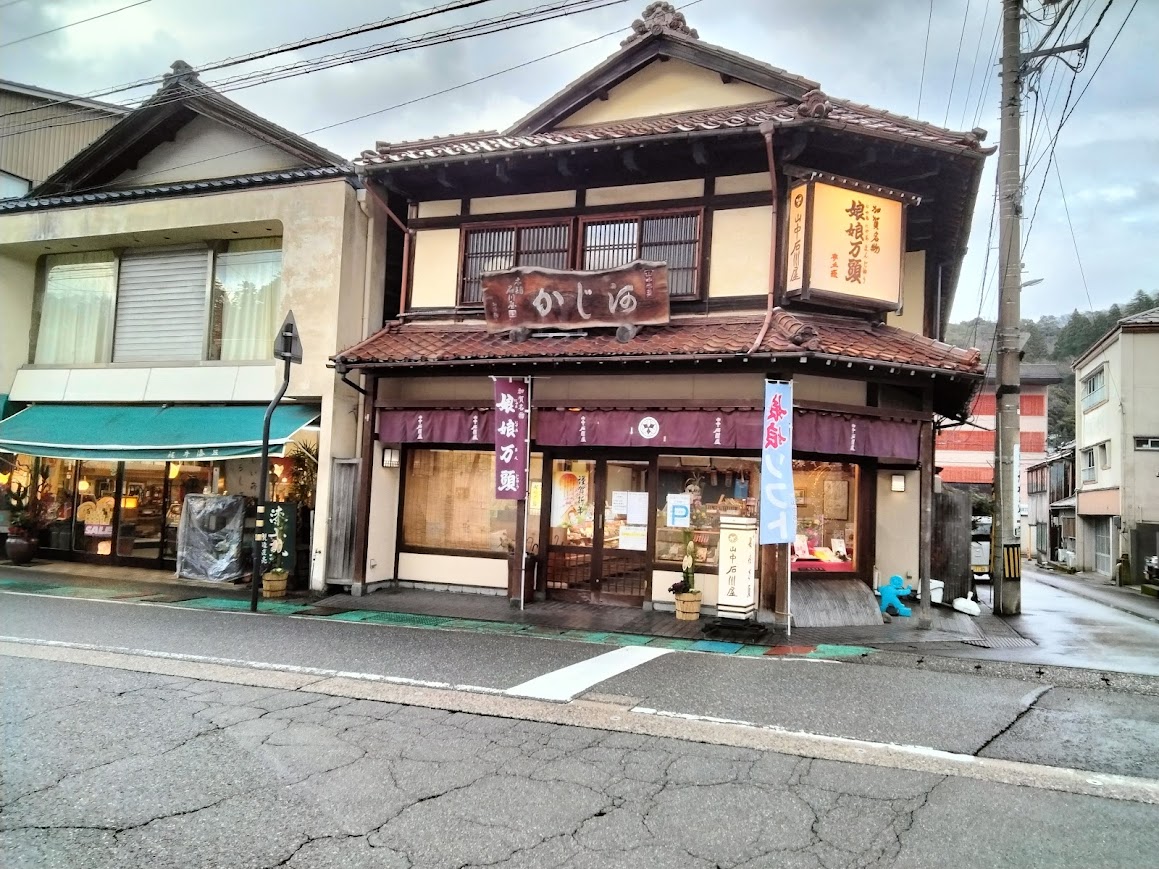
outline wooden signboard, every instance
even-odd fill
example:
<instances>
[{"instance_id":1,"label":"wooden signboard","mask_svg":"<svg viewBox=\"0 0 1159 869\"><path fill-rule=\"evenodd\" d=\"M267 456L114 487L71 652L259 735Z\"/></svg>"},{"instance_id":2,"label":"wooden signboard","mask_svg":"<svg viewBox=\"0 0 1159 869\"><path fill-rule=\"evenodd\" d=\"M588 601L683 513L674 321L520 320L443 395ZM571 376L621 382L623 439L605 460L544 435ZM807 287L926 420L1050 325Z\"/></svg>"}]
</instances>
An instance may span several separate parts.
<instances>
[{"instance_id":1,"label":"wooden signboard","mask_svg":"<svg viewBox=\"0 0 1159 869\"><path fill-rule=\"evenodd\" d=\"M565 330L666 324L669 320L669 298L666 263L636 260L618 268L601 271L569 271L532 267L520 267L481 275L482 294L487 330L497 332L544 329Z\"/></svg>"}]
</instances>

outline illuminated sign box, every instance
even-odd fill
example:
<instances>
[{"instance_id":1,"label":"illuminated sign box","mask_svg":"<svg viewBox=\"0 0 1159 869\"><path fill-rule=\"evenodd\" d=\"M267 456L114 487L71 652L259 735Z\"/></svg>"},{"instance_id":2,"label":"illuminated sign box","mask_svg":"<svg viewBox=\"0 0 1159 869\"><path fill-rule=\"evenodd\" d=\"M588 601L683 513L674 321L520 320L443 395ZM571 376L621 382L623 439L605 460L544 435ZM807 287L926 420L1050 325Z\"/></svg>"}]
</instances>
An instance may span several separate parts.
<instances>
[{"instance_id":1,"label":"illuminated sign box","mask_svg":"<svg viewBox=\"0 0 1159 869\"><path fill-rule=\"evenodd\" d=\"M918 203L917 197L869 184L820 173L812 173L790 185L786 246L786 291L789 298L880 312L899 312L902 304L902 267L905 248L905 202Z\"/></svg>"}]
</instances>

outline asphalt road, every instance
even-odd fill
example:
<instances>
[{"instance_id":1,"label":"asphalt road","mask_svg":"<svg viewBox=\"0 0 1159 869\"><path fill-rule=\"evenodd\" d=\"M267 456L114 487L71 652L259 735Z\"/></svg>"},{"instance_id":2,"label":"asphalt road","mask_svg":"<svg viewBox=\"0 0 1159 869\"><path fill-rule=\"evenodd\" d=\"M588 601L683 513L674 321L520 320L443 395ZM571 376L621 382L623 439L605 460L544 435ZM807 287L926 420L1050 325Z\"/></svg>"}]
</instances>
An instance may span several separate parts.
<instances>
[{"instance_id":1,"label":"asphalt road","mask_svg":"<svg viewBox=\"0 0 1159 869\"><path fill-rule=\"evenodd\" d=\"M0 712L5 748L0 765L0 864L9 869L56 867L103 869L230 867L561 867L686 867L690 869L782 867L1135 867L1148 865L1159 847L1155 805L972 778L798 757L755 749L334 696L316 682L296 689L266 688L118 668L112 656L94 657L102 666L13 657L13 644L0 659L4 692ZM121 655L123 668L159 662ZM816 666L821 688L832 667ZM382 634L384 645L408 638Z\"/></svg>"},{"instance_id":2,"label":"asphalt road","mask_svg":"<svg viewBox=\"0 0 1159 869\"><path fill-rule=\"evenodd\" d=\"M909 667L672 652L631 666L623 672L575 691L577 697L610 696L626 707L640 707L698 718L721 718L839 738L928 747L951 752L1078 769L1159 778L1153 746L1159 745L1159 696L1057 686L1047 682L941 672ZM563 680L560 670L618 652L607 646L516 636L400 628L388 626L76 600L3 593L0 597L0 636L233 661L241 664L301 667L502 692L548 674Z\"/></svg>"}]
</instances>

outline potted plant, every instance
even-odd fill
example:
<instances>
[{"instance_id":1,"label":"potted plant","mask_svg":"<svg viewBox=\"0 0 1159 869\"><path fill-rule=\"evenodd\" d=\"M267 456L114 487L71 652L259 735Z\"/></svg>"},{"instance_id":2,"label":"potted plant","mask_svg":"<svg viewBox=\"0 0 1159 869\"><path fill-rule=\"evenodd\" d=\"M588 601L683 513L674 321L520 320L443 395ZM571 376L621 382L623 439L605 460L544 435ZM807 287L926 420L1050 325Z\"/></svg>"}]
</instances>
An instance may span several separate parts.
<instances>
[{"instance_id":1,"label":"potted plant","mask_svg":"<svg viewBox=\"0 0 1159 869\"><path fill-rule=\"evenodd\" d=\"M285 596L288 580L289 553L287 543L287 527L291 518L284 507L279 504L271 506L268 511L266 521L266 544L263 554L263 571L262 592L264 598L280 598Z\"/></svg>"},{"instance_id":2,"label":"potted plant","mask_svg":"<svg viewBox=\"0 0 1159 869\"><path fill-rule=\"evenodd\" d=\"M40 533L47 525L45 518L45 501L38 493L30 490L28 486L14 482L9 485L6 495L10 512L5 550L7 558L17 565L27 565L32 561L38 549L38 538Z\"/></svg>"},{"instance_id":3,"label":"potted plant","mask_svg":"<svg viewBox=\"0 0 1159 869\"><path fill-rule=\"evenodd\" d=\"M696 542L691 530L685 530L683 536L684 555L681 563L682 579L670 586L669 591L675 596L676 616L677 620L698 620L700 616L701 598L701 591L695 587Z\"/></svg>"}]
</instances>

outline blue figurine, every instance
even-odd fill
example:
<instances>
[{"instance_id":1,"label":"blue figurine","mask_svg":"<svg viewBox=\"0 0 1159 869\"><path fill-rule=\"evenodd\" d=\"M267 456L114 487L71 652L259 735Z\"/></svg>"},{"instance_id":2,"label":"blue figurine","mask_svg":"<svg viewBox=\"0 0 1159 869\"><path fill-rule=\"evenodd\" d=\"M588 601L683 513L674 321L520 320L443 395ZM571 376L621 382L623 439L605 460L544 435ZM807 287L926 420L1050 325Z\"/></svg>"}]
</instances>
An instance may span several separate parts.
<instances>
[{"instance_id":1,"label":"blue figurine","mask_svg":"<svg viewBox=\"0 0 1159 869\"><path fill-rule=\"evenodd\" d=\"M888 613L890 607L895 608L898 616L909 617L912 611L901 603L900 598L913 594L913 588L903 584L902 576L895 575L890 578L890 584L879 589L881 599L880 608L881 613Z\"/></svg>"}]
</instances>

